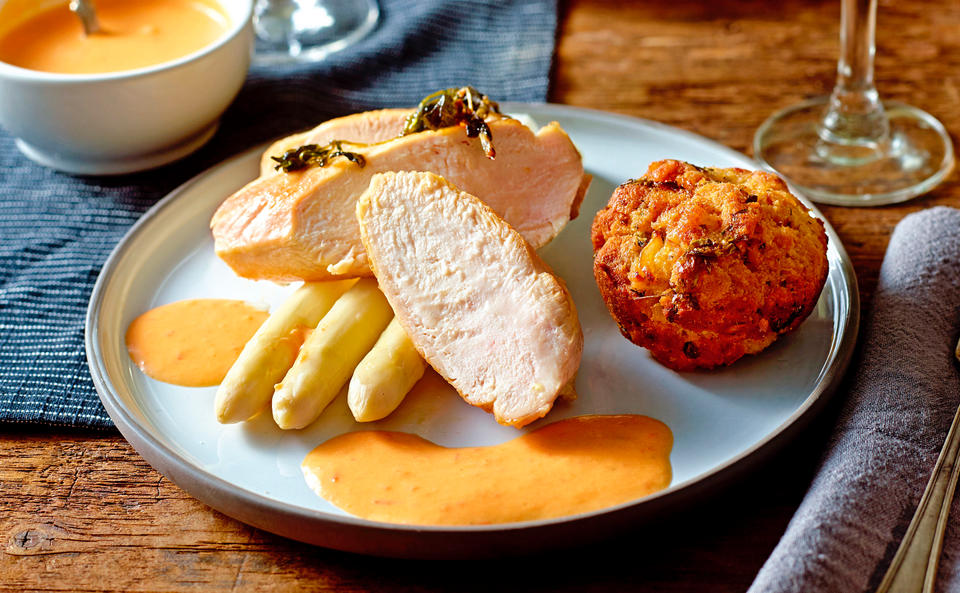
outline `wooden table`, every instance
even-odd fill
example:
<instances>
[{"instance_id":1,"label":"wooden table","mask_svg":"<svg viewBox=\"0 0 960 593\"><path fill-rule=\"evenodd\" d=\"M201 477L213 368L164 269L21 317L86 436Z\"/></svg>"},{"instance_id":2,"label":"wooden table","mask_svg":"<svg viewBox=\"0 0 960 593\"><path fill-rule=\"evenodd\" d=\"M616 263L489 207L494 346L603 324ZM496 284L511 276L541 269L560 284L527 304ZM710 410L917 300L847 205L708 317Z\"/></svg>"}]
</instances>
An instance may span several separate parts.
<instances>
[{"instance_id":1,"label":"wooden table","mask_svg":"<svg viewBox=\"0 0 960 593\"><path fill-rule=\"evenodd\" d=\"M843 394L843 389L803 436L779 452L769 463L693 509L607 543L546 556L493 562L413 562L362 557L303 545L245 526L197 502L150 468L117 433L92 434L75 430L2 426L0 437L0 591L220 591L224 590L374 592L469 591L744 591L780 537L804 492ZM632 3L595 0L572 0L564 6L550 101L635 115L688 129L749 154L755 128L775 109L830 90L834 78L840 3L810 0L678 0ZM911 102L938 116L954 134L960 130L960 6L954 0L882 0L878 26L877 82L883 97ZM960 206L960 185L955 174L935 192L905 205L866 210L826 207L822 211L839 234L855 264L866 315L890 232L903 215L939 204ZM748 545L731 550L731 537L746 530L753 534ZM677 554L688 559L678 570ZM647 163L637 162L638 175Z\"/></svg>"}]
</instances>

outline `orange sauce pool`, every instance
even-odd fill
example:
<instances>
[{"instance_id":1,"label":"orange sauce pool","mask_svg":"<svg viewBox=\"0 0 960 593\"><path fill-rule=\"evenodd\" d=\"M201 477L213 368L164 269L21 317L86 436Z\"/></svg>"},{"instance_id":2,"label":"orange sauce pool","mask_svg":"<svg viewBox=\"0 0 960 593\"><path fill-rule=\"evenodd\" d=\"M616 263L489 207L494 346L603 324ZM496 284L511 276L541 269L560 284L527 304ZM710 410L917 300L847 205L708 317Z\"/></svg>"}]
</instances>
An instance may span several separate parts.
<instances>
[{"instance_id":1,"label":"orange sauce pool","mask_svg":"<svg viewBox=\"0 0 960 593\"><path fill-rule=\"evenodd\" d=\"M614 415L606 416L582 416L562 420L493 447L445 448L415 435L400 432L368 431L347 433L328 440L309 453L301 465L308 484L319 495L336 506L361 518L396 523L423 525L462 525L503 523L565 516L600 509L634 500L668 487L672 477L669 456L673 441L672 432L663 422L641 415Z\"/></svg>"},{"instance_id":2,"label":"orange sauce pool","mask_svg":"<svg viewBox=\"0 0 960 593\"><path fill-rule=\"evenodd\" d=\"M219 384L238 357L243 348L267 317L268 313L240 301L216 299L191 299L172 303L155 308L136 318L130 325L126 334L126 344L132 360L149 376L160 381L189 387L210 386Z\"/></svg>"},{"instance_id":3,"label":"orange sauce pool","mask_svg":"<svg viewBox=\"0 0 960 593\"><path fill-rule=\"evenodd\" d=\"M31 70L71 74L114 72L150 66L177 59L211 44L229 28L229 20L223 8L212 0L94 0L101 31L85 37L78 17L71 13L66 2L28 17L0 35L0 61Z\"/></svg>"}]
</instances>

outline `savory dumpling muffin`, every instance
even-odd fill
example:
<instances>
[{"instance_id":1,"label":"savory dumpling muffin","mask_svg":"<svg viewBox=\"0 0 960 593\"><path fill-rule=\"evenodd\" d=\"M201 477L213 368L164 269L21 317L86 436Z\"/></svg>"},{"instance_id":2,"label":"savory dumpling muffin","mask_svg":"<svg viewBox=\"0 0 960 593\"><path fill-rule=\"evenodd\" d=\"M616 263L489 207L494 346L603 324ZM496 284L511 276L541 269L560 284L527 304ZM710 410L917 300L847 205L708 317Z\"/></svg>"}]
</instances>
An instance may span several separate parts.
<instances>
[{"instance_id":1,"label":"savory dumpling muffin","mask_svg":"<svg viewBox=\"0 0 960 593\"><path fill-rule=\"evenodd\" d=\"M707 369L732 363L745 355L760 352L780 335L794 330L813 310L828 274L827 239L823 224L789 191L785 183L773 174L736 168L703 168L672 159L652 163L643 177L617 187L606 208L597 213L592 226L595 277L603 298L623 334L634 343L649 349L658 361L675 370Z\"/></svg>"}]
</instances>

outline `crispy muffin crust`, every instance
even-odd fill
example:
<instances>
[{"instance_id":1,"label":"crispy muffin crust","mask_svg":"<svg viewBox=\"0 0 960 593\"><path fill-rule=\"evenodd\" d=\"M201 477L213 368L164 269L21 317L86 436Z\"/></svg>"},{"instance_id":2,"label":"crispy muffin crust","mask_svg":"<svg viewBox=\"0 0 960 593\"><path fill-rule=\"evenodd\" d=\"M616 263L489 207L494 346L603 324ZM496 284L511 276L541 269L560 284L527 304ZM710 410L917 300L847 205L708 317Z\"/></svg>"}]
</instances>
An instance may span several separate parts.
<instances>
[{"instance_id":1,"label":"crispy muffin crust","mask_svg":"<svg viewBox=\"0 0 960 593\"><path fill-rule=\"evenodd\" d=\"M625 337L649 350L659 362L678 371L713 368L763 350L780 335L794 330L813 310L828 274L827 239L822 222L789 192L785 183L773 174L734 168L701 168L678 160L654 161L644 176L617 187L606 208L597 213L592 228L595 278L605 302Z\"/></svg>"}]
</instances>

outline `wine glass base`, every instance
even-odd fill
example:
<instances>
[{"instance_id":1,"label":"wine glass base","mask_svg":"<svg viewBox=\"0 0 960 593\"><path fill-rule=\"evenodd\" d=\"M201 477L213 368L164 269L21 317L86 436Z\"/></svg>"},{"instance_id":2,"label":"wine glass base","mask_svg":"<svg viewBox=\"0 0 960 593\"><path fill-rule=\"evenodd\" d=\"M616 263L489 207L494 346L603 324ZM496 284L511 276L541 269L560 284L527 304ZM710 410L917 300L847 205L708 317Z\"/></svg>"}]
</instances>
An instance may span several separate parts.
<instances>
[{"instance_id":1,"label":"wine glass base","mask_svg":"<svg viewBox=\"0 0 960 593\"><path fill-rule=\"evenodd\" d=\"M781 175L799 191L816 202L846 206L876 206L902 202L930 191L948 175L954 163L952 142L943 125L934 117L920 109L896 102L885 102L884 106L890 127L889 137L882 142L840 144L827 142L821 137L820 126L830 97L820 97L782 110L774 114L759 127L754 138L754 156L763 166Z\"/></svg>"},{"instance_id":2,"label":"wine glass base","mask_svg":"<svg viewBox=\"0 0 960 593\"><path fill-rule=\"evenodd\" d=\"M255 64L272 65L312 61L318 61L357 42L373 30L379 19L379 6L375 0L257 0L254 13L254 28L256 35Z\"/></svg>"}]
</instances>

